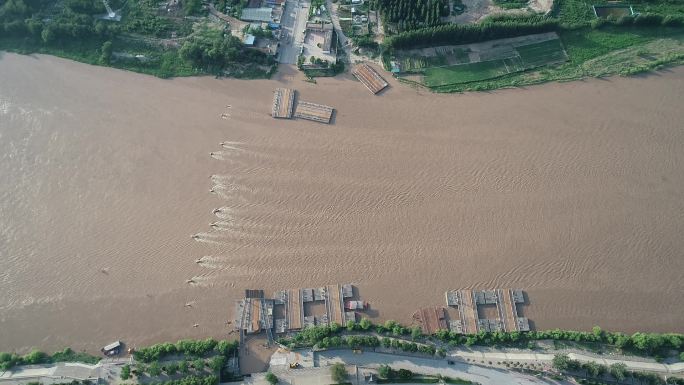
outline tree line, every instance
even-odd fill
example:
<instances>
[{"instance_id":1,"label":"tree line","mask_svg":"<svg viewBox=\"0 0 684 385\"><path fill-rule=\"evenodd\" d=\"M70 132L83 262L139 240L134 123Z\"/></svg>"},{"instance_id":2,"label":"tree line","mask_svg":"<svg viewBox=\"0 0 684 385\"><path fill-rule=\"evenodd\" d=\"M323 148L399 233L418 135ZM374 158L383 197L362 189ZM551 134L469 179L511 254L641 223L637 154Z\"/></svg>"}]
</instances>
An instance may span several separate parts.
<instances>
[{"instance_id":1,"label":"tree line","mask_svg":"<svg viewBox=\"0 0 684 385\"><path fill-rule=\"evenodd\" d=\"M587 362L583 363L577 360L572 359L566 354L556 354L552 361L552 366L560 372L574 374L581 373L589 377L597 379L603 379L609 376L619 382L624 382L628 379L632 379L640 384L647 385L662 385L666 384L677 385L684 385L684 379L673 377L669 378L667 382L657 374L651 373L628 370L626 365L622 363L615 363L609 366L593 362Z\"/></svg>"},{"instance_id":2,"label":"tree line","mask_svg":"<svg viewBox=\"0 0 684 385\"><path fill-rule=\"evenodd\" d=\"M587 27L600 28L606 25L612 25L626 27L632 26L649 27L684 27L684 15L664 15L648 13L631 16L623 16L619 18L596 19L578 24L569 25L561 24L558 18L554 17L532 14L513 15L501 14L489 16L477 24L440 24L402 31L385 39L384 46L390 49L404 49L419 48L431 46L468 44L483 41L568 29Z\"/></svg>"},{"instance_id":3,"label":"tree line","mask_svg":"<svg viewBox=\"0 0 684 385\"><path fill-rule=\"evenodd\" d=\"M216 385L219 383L219 379L217 375L198 376L192 375L180 379L158 382L151 382L150 385Z\"/></svg>"},{"instance_id":4,"label":"tree line","mask_svg":"<svg viewBox=\"0 0 684 385\"><path fill-rule=\"evenodd\" d=\"M0 25L6 36L17 37L30 37L41 40L45 43L51 43L64 39L107 38L119 32L118 26L100 20L96 20L93 15L106 12L101 2L82 0L69 0L65 1L63 9L50 17L48 22L43 17L43 11L51 4L44 0L7 0L0 8Z\"/></svg>"},{"instance_id":5,"label":"tree line","mask_svg":"<svg viewBox=\"0 0 684 385\"><path fill-rule=\"evenodd\" d=\"M45 364L59 362L82 362L92 364L99 362L99 358L85 353L78 353L69 348L64 349L64 350L56 352L51 355L38 350L34 350L22 356L18 355L14 353L0 352L0 371L6 371L17 365L26 365Z\"/></svg>"},{"instance_id":6,"label":"tree line","mask_svg":"<svg viewBox=\"0 0 684 385\"><path fill-rule=\"evenodd\" d=\"M372 0L371 7L378 10L382 16L383 23L395 25L400 32L427 26L433 26L441 23L441 17L450 15L449 3L448 0Z\"/></svg>"},{"instance_id":7,"label":"tree line","mask_svg":"<svg viewBox=\"0 0 684 385\"><path fill-rule=\"evenodd\" d=\"M517 18L513 17L490 19L478 24L461 25L457 24L447 24L407 31L391 36L385 40L384 44L387 48L396 49L406 49L442 45L451 45L466 44L483 41L552 31L558 29L558 20L542 16L533 16L531 17Z\"/></svg>"},{"instance_id":8,"label":"tree line","mask_svg":"<svg viewBox=\"0 0 684 385\"><path fill-rule=\"evenodd\" d=\"M336 324L315 326L306 328L289 338L281 338L278 342L291 347L359 347L363 346L374 347L381 345L388 347L399 348L406 351L421 351L416 343L399 341L402 338L416 341L434 339L447 343L452 347L463 345L525 347L538 340L564 341L582 343L601 344L614 347L622 351L642 355L653 356L664 355L671 351L684 352L684 335L676 333L634 333L630 335L619 332L609 332L595 326L591 332L554 329L555 330L520 332L482 332L466 335L443 329L430 336L423 335L419 327L408 328L391 319L378 325L365 318L358 322L349 321L344 327ZM344 332L357 334L366 333L381 335L381 339L374 336L342 335ZM433 349L424 353L441 353Z\"/></svg>"},{"instance_id":9,"label":"tree line","mask_svg":"<svg viewBox=\"0 0 684 385\"><path fill-rule=\"evenodd\" d=\"M216 354L226 357L230 357L238 349L238 342L224 340L218 341L210 338L203 340L180 340L175 343L162 343L143 348L136 350L133 354L136 360L147 363L159 360L167 356L177 354L183 354L188 356L201 358Z\"/></svg>"}]
</instances>

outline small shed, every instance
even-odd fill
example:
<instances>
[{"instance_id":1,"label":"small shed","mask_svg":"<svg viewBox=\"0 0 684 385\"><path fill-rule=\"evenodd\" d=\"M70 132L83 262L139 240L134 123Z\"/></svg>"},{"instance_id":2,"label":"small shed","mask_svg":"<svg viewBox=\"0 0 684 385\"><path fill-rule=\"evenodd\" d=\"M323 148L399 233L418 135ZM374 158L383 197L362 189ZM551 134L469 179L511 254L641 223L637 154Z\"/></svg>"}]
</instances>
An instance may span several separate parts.
<instances>
[{"instance_id":1,"label":"small shed","mask_svg":"<svg viewBox=\"0 0 684 385\"><path fill-rule=\"evenodd\" d=\"M243 38L243 44L248 47L253 47L255 43L255 36L250 34L245 34Z\"/></svg>"}]
</instances>

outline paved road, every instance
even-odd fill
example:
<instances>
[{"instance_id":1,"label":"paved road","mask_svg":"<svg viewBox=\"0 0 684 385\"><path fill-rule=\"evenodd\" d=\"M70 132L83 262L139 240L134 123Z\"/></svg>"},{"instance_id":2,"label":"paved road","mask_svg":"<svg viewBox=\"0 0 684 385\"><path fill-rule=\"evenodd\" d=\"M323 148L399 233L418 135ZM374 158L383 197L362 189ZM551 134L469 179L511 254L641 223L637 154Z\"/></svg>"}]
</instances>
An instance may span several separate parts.
<instances>
[{"instance_id":1,"label":"paved road","mask_svg":"<svg viewBox=\"0 0 684 385\"><path fill-rule=\"evenodd\" d=\"M310 1L306 0L289 0L285 2L285 7L281 21L282 32L280 41L281 43L278 62L288 64L296 64L298 56L304 40L304 31L308 17Z\"/></svg>"},{"instance_id":2,"label":"paved road","mask_svg":"<svg viewBox=\"0 0 684 385\"><path fill-rule=\"evenodd\" d=\"M319 361L321 366L329 365L336 362L342 362L348 365L356 365L363 368L375 369L384 364L396 369L407 369L417 373L435 375L439 374L451 377L456 377L476 382L485 385L523 385L558 384L554 381L535 377L516 372L467 364L458 362L452 365L448 365L446 360L422 358L407 356L400 356L382 353L364 352L360 354L355 354L347 350L317 352Z\"/></svg>"},{"instance_id":3,"label":"paved road","mask_svg":"<svg viewBox=\"0 0 684 385\"><path fill-rule=\"evenodd\" d=\"M569 358L583 362L594 362L608 366L617 363L622 363L626 365L629 370L676 374L679 373L684 373L684 363L664 364L655 362L619 359L602 356L570 352L568 354ZM525 361L529 362L534 361L550 364L556 354L550 353L518 352L490 351L479 351L474 349L470 351L460 350L450 351L449 355L453 357L461 359L497 361Z\"/></svg>"},{"instance_id":4,"label":"paved road","mask_svg":"<svg viewBox=\"0 0 684 385\"><path fill-rule=\"evenodd\" d=\"M341 46L344 50L349 59L350 49L351 48L349 39L346 37L341 28L338 11L336 10L340 3L333 4L332 0L326 0L326 6L329 11L332 20L333 26L337 35Z\"/></svg>"}]
</instances>

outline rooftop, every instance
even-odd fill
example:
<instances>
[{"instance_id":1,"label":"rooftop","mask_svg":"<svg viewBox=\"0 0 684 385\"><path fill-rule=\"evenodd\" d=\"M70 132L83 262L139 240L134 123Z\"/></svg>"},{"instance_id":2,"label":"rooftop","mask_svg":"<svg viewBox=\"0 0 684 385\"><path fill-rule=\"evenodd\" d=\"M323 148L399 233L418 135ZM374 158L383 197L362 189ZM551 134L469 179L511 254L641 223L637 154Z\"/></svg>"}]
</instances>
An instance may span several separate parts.
<instances>
[{"instance_id":1,"label":"rooftop","mask_svg":"<svg viewBox=\"0 0 684 385\"><path fill-rule=\"evenodd\" d=\"M272 22L272 9L267 7L260 8L244 8L240 19L247 21L251 21Z\"/></svg>"}]
</instances>

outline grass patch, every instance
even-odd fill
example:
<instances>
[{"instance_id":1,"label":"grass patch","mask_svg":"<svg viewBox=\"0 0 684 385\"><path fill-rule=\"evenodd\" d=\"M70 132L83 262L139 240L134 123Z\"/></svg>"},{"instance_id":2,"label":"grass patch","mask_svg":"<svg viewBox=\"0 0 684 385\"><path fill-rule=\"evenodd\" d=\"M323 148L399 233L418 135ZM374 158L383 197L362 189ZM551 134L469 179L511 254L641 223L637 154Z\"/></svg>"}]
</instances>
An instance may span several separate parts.
<instances>
[{"instance_id":1,"label":"grass patch","mask_svg":"<svg viewBox=\"0 0 684 385\"><path fill-rule=\"evenodd\" d=\"M523 8L527 6L527 1L525 0L494 0L494 3L504 9L516 9Z\"/></svg>"},{"instance_id":2,"label":"grass patch","mask_svg":"<svg viewBox=\"0 0 684 385\"><path fill-rule=\"evenodd\" d=\"M441 86L450 84L465 83L492 78L504 75L508 73L504 59L484 62L444 67L431 68L425 69L425 75L424 82L426 86L431 87Z\"/></svg>"},{"instance_id":3,"label":"grass patch","mask_svg":"<svg viewBox=\"0 0 684 385\"><path fill-rule=\"evenodd\" d=\"M557 39L516 47L516 50L519 54L525 68L531 68L555 62L563 61L567 58L559 40Z\"/></svg>"}]
</instances>

